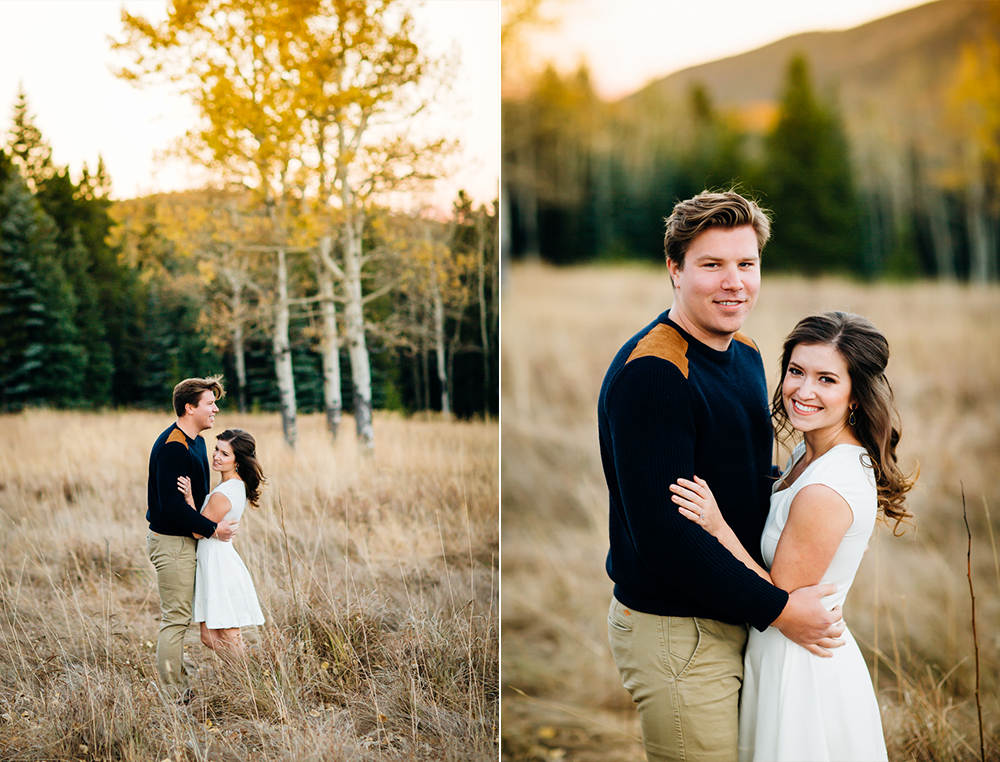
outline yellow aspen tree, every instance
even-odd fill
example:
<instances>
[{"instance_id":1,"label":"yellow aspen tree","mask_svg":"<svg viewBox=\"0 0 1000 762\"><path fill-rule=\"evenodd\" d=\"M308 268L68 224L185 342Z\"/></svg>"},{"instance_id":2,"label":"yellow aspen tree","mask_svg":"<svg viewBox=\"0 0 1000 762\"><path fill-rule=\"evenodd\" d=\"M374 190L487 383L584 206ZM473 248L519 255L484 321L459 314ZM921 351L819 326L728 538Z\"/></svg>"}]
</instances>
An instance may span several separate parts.
<instances>
[{"instance_id":1,"label":"yellow aspen tree","mask_svg":"<svg viewBox=\"0 0 1000 762\"><path fill-rule=\"evenodd\" d=\"M432 59L418 47L410 4L401 0L174 0L166 21L158 25L123 11L126 38L115 46L132 54L135 64L119 72L124 78L137 79L165 75L192 98L205 123L189 134L186 147L200 162L258 192L273 218L273 242L278 259L274 351L287 439L294 441L294 389L288 340L287 248L292 190L299 194L296 202L301 208L306 194L315 199L318 210L336 211L336 244L312 247L321 262L319 292L328 295L333 282L339 284L344 308L344 338L351 364L357 437L366 452L374 450L371 371L366 339L364 267L368 261L364 247L365 225L375 200L435 177L439 156L447 147L445 140L414 140L409 133L413 120L435 96L433 85L442 79L446 62ZM338 339L328 338L324 345L324 377L333 378L328 371ZM328 312L334 301L323 296Z\"/></svg>"},{"instance_id":2,"label":"yellow aspen tree","mask_svg":"<svg viewBox=\"0 0 1000 762\"><path fill-rule=\"evenodd\" d=\"M364 291L364 271L370 255L365 251L364 233L374 201L436 177L439 157L450 147L443 139L414 140L409 134L413 121L434 96L433 86L445 76L447 61L431 59L417 45L411 4L397 0L316 0L312 4L316 23L308 25L308 33L286 45L286 66L299 74L311 144L305 160L315 174L319 206L338 210L338 246L323 249L322 259L327 269L320 273L320 292L329 291L328 279L339 281L344 305L344 338L350 362L357 438L365 451L374 449L372 417L372 384L363 305L373 297Z\"/></svg>"},{"instance_id":3,"label":"yellow aspen tree","mask_svg":"<svg viewBox=\"0 0 1000 762\"><path fill-rule=\"evenodd\" d=\"M222 179L253 191L265 208L270 222L270 245L276 257L276 290L272 344L285 440L294 447L297 437L297 411L289 334L290 317L287 262L291 188L294 174L301 166L303 108L300 93L288 71L282 67L282 46L288 35L301 29L305 19L303 4L268 0L177 0L168 7L168 17L158 25L123 9L124 39L114 42L114 49L130 54L133 63L118 70L118 76L138 84L164 77L191 98L201 118L200 124L189 132L181 146L194 159L217 172Z\"/></svg>"},{"instance_id":4,"label":"yellow aspen tree","mask_svg":"<svg viewBox=\"0 0 1000 762\"><path fill-rule=\"evenodd\" d=\"M164 235L183 253L196 259L199 273L207 295L198 321L212 342L219 350L232 350L237 380L236 397L240 412L247 412L246 340L248 334L268 322L265 313L273 310L260 285L266 276L261 265L261 255L243 250L245 243L265 236L268 222L255 213L251 195L245 191L225 191L210 189L171 194L160 201L158 209Z\"/></svg>"},{"instance_id":5,"label":"yellow aspen tree","mask_svg":"<svg viewBox=\"0 0 1000 762\"><path fill-rule=\"evenodd\" d=\"M980 38L965 45L949 101L950 120L962 136L961 176L966 190L966 222L970 247L970 281L982 283L996 281L1000 275L997 249L1000 232L997 221L1000 216L1000 183L996 180L1000 169L1000 42L996 36L1000 29L1000 10L995 10Z\"/></svg>"}]
</instances>

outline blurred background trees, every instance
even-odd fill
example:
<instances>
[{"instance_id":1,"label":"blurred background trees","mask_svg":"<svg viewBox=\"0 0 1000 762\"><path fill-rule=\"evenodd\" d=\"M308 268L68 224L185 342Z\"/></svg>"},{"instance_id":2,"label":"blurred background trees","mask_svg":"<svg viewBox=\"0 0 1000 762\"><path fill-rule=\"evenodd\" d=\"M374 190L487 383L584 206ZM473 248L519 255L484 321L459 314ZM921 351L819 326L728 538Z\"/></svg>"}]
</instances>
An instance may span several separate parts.
<instances>
[{"instance_id":1,"label":"blurred background trees","mask_svg":"<svg viewBox=\"0 0 1000 762\"><path fill-rule=\"evenodd\" d=\"M738 185L774 212L774 235L763 260L768 272L791 271L813 275L832 273L867 279L924 277L992 283L1000 275L1000 4L995 0L934 2L846 31L797 35L752 52L675 73L613 103L596 97L585 65L568 74L544 66L528 77L524 65L504 88L502 180L511 257L539 258L558 264L621 259L662 261L662 223L676 202L705 189ZM536 3L522 2L508 23L512 37L538 11Z\"/></svg>"}]
</instances>

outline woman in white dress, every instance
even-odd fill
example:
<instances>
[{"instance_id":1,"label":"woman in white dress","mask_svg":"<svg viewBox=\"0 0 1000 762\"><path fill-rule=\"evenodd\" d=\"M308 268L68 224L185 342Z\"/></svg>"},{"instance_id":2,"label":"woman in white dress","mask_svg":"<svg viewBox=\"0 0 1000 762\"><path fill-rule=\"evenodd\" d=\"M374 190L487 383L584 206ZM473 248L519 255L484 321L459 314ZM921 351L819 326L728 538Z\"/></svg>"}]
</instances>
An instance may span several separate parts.
<instances>
[{"instance_id":1,"label":"woman in white dress","mask_svg":"<svg viewBox=\"0 0 1000 762\"><path fill-rule=\"evenodd\" d=\"M769 571L757 565L722 519L708 485L702 479L680 480L672 488L680 513L708 530L747 566L786 591L821 583L835 583L838 592L823 601L830 608L843 604L864 553L880 509L885 521L895 520L895 530L910 515L902 505L913 481L897 467L898 417L885 371L890 351L885 337L866 319L842 312L830 312L803 319L785 340L782 361L782 381L771 402L776 431L787 440L794 430L802 433L783 474L773 487L769 513L761 540L761 551ZM833 650L832 659L816 657L771 627L762 633L751 628L746 653L739 723L739 760L800 762L822 760L838 762L886 760L886 750L878 708L866 663L848 628L843 632L844 646Z\"/></svg>"},{"instance_id":2,"label":"woman in white dress","mask_svg":"<svg viewBox=\"0 0 1000 762\"><path fill-rule=\"evenodd\" d=\"M201 623L201 640L204 645L222 654L242 654L244 650L240 627L261 625L265 622L249 571L233 545L213 538L197 538L197 565L193 603L193 621ZM258 505L264 476L255 451L255 440L249 433L240 429L230 429L219 435L211 461L211 469L220 473L222 482L206 496L201 513L213 521L238 520L248 504ZM177 483L189 503L194 507L189 480L182 476Z\"/></svg>"}]
</instances>

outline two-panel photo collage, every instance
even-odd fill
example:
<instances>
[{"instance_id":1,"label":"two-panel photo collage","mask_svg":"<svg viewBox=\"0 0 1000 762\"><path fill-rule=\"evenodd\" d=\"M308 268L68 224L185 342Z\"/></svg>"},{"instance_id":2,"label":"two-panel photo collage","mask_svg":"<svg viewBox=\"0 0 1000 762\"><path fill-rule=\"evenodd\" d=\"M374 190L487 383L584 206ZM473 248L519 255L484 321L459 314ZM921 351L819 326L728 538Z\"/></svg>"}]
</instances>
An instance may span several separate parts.
<instances>
[{"instance_id":1,"label":"two-panel photo collage","mask_svg":"<svg viewBox=\"0 0 1000 762\"><path fill-rule=\"evenodd\" d=\"M999 0L0 0L0 762L1000 762L1000 50Z\"/></svg>"}]
</instances>

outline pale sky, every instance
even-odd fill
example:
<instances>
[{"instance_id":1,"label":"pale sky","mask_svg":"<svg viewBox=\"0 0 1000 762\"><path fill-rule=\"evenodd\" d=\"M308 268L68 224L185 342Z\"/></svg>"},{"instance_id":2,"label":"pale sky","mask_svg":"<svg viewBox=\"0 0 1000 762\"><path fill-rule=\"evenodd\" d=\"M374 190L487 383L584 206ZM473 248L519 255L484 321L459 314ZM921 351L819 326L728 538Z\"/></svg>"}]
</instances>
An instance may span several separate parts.
<instances>
[{"instance_id":1,"label":"pale sky","mask_svg":"<svg viewBox=\"0 0 1000 762\"><path fill-rule=\"evenodd\" d=\"M596 92L605 99L618 99L639 89L651 81L689 67L752 50L800 32L847 29L913 7L925 4L925 0L549 0L546 9L559 22L554 29L530 35L531 49L536 60L552 60L562 72L574 71L583 59L588 62Z\"/></svg>"},{"instance_id":2,"label":"pale sky","mask_svg":"<svg viewBox=\"0 0 1000 762\"><path fill-rule=\"evenodd\" d=\"M195 121L195 112L183 97L172 95L168 85L138 89L112 76L110 65L126 61L110 49L107 35L121 36L120 7L158 20L165 17L167 0L0 0L0 142L6 146L19 82L23 85L34 120L53 150L55 164L69 165L72 178L77 181L84 161L93 171L101 154L111 178L114 198L128 198L153 192L184 189L200 185L204 177L182 161L161 156ZM439 98L430 116L436 136L459 138L464 151L452 161L454 169L449 178L439 181L430 200L447 209L461 187L478 203L490 203L498 194L500 135L500 97L499 0L426 0L416 13L419 28L430 49L441 54L457 47L460 62L451 92Z\"/></svg>"}]
</instances>

